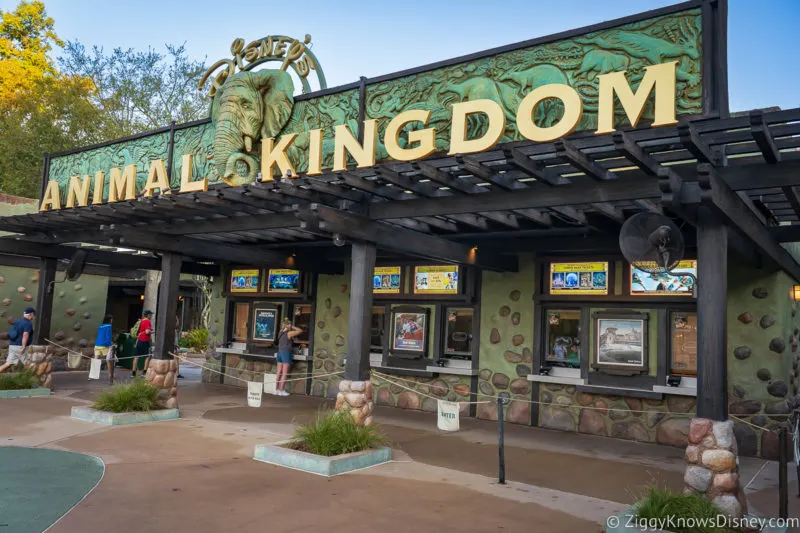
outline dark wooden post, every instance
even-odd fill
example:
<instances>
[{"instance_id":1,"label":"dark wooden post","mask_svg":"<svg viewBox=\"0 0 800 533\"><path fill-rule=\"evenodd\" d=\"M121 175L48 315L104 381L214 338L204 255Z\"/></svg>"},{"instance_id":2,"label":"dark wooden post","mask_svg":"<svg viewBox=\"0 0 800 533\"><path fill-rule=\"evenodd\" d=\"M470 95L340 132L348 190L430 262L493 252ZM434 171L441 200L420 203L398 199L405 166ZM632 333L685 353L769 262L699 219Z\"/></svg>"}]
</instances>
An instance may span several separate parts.
<instances>
[{"instance_id":1,"label":"dark wooden post","mask_svg":"<svg viewBox=\"0 0 800 533\"><path fill-rule=\"evenodd\" d=\"M698 266L698 298L697 302L698 322L698 352L697 417L719 421L726 420L728 415L727 374L727 263L728 247L727 228L707 212L700 211L697 232Z\"/></svg>"},{"instance_id":2,"label":"dark wooden post","mask_svg":"<svg viewBox=\"0 0 800 533\"><path fill-rule=\"evenodd\" d=\"M32 345L45 345L45 339L49 338L53 307L54 283L57 267L57 259L53 258L42 258L39 270L39 278L37 292L36 307L36 314L33 339Z\"/></svg>"},{"instance_id":3,"label":"dark wooden post","mask_svg":"<svg viewBox=\"0 0 800 533\"><path fill-rule=\"evenodd\" d=\"M372 305L373 301L373 279L376 254L376 247L372 244L353 243L351 253L352 263L351 267L350 296L350 308L345 379L353 381L365 381L369 379L369 355Z\"/></svg>"},{"instance_id":4,"label":"dark wooden post","mask_svg":"<svg viewBox=\"0 0 800 533\"><path fill-rule=\"evenodd\" d=\"M162 258L162 273L155 314L155 339L153 359L171 359L169 352L174 351L175 337L175 331L182 257L173 253L163 253Z\"/></svg>"}]
</instances>

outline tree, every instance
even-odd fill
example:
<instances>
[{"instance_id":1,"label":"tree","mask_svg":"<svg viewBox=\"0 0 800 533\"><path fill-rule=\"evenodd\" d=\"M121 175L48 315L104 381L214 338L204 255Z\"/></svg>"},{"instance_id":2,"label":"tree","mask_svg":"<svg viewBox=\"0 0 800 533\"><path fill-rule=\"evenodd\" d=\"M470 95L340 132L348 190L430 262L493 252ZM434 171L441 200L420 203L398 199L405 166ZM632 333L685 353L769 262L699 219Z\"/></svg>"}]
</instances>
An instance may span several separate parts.
<instances>
[{"instance_id":1,"label":"tree","mask_svg":"<svg viewBox=\"0 0 800 533\"><path fill-rule=\"evenodd\" d=\"M107 117L105 124L109 129L103 133L108 138L120 137L165 126L172 122L185 122L208 116L209 103L205 95L197 89L197 84L205 70L204 62L190 60L183 46L166 45L166 53L162 54L151 48L144 52L116 48L109 54L104 53L103 49L96 46L89 50L81 43L73 41L67 43L60 61L61 70L65 73L91 79L97 89L92 99Z\"/></svg>"}]
</instances>

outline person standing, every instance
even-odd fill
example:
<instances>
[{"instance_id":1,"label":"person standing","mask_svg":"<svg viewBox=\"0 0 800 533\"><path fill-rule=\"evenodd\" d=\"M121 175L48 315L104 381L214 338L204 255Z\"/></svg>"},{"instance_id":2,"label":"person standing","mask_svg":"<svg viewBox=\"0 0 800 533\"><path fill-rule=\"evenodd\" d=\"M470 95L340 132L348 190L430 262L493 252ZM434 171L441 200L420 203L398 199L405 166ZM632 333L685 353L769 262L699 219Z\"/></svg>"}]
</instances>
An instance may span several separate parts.
<instances>
[{"instance_id":1,"label":"person standing","mask_svg":"<svg viewBox=\"0 0 800 533\"><path fill-rule=\"evenodd\" d=\"M94 351L94 357L102 360L103 358L106 360L110 384L114 384L114 364L116 361L116 357L113 352L112 329L113 315L105 315L103 322L99 325L95 342Z\"/></svg>"},{"instance_id":2,"label":"person standing","mask_svg":"<svg viewBox=\"0 0 800 533\"><path fill-rule=\"evenodd\" d=\"M145 310L139 325L137 339L134 349L134 356L132 368L132 377L136 377L139 357L144 355L145 361L143 372L146 373L149 365L150 357L150 348L153 329L151 319L153 314L150 310Z\"/></svg>"},{"instance_id":3,"label":"person standing","mask_svg":"<svg viewBox=\"0 0 800 533\"><path fill-rule=\"evenodd\" d=\"M278 339L277 366L276 376L277 386L276 395L283 396L289 396L289 392L284 391L289 369L292 363L293 339L304 331L300 328L292 325L291 321L288 318L283 320Z\"/></svg>"},{"instance_id":4,"label":"person standing","mask_svg":"<svg viewBox=\"0 0 800 533\"><path fill-rule=\"evenodd\" d=\"M181 334L181 327L180 316L176 314L175 337L175 342L173 350L176 354L179 350L179 346ZM178 372L177 379L184 379L184 377Z\"/></svg>"},{"instance_id":5,"label":"person standing","mask_svg":"<svg viewBox=\"0 0 800 533\"><path fill-rule=\"evenodd\" d=\"M34 319L35 309L31 307L27 307L24 312L23 317L19 319L14 323L9 331L9 342L8 355L5 363L0 368L0 373L17 364L24 364L27 359L27 349L32 342L33 332L33 327L32 322Z\"/></svg>"}]
</instances>

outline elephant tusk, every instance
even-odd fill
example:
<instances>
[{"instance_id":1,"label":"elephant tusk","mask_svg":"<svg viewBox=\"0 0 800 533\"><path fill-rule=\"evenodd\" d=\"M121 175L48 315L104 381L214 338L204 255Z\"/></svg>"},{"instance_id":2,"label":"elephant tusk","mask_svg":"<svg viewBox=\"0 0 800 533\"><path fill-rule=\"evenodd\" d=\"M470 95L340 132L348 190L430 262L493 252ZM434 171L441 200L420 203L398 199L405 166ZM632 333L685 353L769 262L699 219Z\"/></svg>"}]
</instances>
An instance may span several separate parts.
<instances>
[{"instance_id":1,"label":"elephant tusk","mask_svg":"<svg viewBox=\"0 0 800 533\"><path fill-rule=\"evenodd\" d=\"M252 137L245 135L244 138L245 148L246 152L251 152L253 147L252 145L253 141Z\"/></svg>"}]
</instances>

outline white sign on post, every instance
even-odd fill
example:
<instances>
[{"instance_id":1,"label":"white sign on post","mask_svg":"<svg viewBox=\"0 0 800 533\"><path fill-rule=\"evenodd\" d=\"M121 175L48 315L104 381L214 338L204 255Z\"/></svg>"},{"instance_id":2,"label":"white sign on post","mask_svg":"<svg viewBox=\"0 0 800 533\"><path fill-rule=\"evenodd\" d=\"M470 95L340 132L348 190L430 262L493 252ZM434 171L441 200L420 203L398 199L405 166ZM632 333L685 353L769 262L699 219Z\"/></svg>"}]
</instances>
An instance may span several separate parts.
<instances>
[{"instance_id":1,"label":"white sign on post","mask_svg":"<svg viewBox=\"0 0 800 533\"><path fill-rule=\"evenodd\" d=\"M458 402L454 402L438 400L438 429L445 431L459 431L459 419L460 411Z\"/></svg>"},{"instance_id":2,"label":"white sign on post","mask_svg":"<svg viewBox=\"0 0 800 533\"><path fill-rule=\"evenodd\" d=\"M269 394L276 395L276 375L274 374L265 373L263 377L263 390L265 394Z\"/></svg>"},{"instance_id":3,"label":"white sign on post","mask_svg":"<svg viewBox=\"0 0 800 533\"><path fill-rule=\"evenodd\" d=\"M248 382L248 387L247 396L248 406L257 408L261 406L262 395L263 387L262 383L256 382Z\"/></svg>"},{"instance_id":4,"label":"white sign on post","mask_svg":"<svg viewBox=\"0 0 800 533\"><path fill-rule=\"evenodd\" d=\"M90 366L89 379L98 380L100 379L100 374L101 370L102 360L94 358L91 361Z\"/></svg>"}]
</instances>

